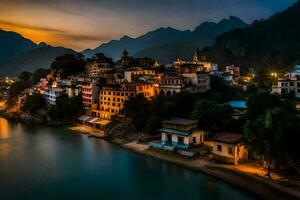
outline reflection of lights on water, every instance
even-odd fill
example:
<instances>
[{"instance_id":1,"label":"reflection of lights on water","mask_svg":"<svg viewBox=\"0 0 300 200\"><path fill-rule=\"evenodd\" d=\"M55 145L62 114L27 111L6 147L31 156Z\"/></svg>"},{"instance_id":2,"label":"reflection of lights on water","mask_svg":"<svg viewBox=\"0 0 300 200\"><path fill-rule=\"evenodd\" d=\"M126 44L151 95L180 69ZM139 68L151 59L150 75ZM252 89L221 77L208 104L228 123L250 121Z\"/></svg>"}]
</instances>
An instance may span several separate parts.
<instances>
[{"instance_id":1,"label":"reflection of lights on water","mask_svg":"<svg viewBox=\"0 0 300 200\"><path fill-rule=\"evenodd\" d=\"M0 145L0 154L1 158L3 158L8 155L10 147L11 146L7 143L3 143L1 144Z\"/></svg>"},{"instance_id":2,"label":"reflection of lights on water","mask_svg":"<svg viewBox=\"0 0 300 200\"><path fill-rule=\"evenodd\" d=\"M9 137L8 125L8 121L6 119L0 118L0 139L4 139Z\"/></svg>"}]
</instances>

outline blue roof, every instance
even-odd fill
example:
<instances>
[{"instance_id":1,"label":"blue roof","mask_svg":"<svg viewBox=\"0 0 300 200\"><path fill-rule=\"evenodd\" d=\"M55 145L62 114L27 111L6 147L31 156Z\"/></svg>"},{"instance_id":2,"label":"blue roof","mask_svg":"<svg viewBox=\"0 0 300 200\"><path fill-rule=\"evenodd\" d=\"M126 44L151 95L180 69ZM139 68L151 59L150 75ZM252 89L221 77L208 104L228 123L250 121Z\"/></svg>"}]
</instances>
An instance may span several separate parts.
<instances>
[{"instance_id":1,"label":"blue roof","mask_svg":"<svg viewBox=\"0 0 300 200\"><path fill-rule=\"evenodd\" d=\"M247 108L246 103L246 101L231 101L227 104L233 108L244 109L246 109Z\"/></svg>"}]
</instances>

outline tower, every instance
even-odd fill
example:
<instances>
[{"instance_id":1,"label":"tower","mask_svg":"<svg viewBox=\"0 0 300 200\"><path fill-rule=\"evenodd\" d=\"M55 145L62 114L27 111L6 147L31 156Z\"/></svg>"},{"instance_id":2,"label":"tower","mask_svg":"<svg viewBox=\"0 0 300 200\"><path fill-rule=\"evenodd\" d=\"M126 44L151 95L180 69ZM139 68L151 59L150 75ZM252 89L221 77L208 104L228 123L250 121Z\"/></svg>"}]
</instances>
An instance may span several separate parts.
<instances>
[{"instance_id":1,"label":"tower","mask_svg":"<svg viewBox=\"0 0 300 200\"><path fill-rule=\"evenodd\" d=\"M198 62L198 50L196 50L193 55L193 60L194 62Z\"/></svg>"},{"instance_id":2,"label":"tower","mask_svg":"<svg viewBox=\"0 0 300 200\"><path fill-rule=\"evenodd\" d=\"M123 52L123 55L121 59L123 67L124 66L128 66L129 64L129 58L127 49L126 48Z\"/></svg>"}]
</instances>

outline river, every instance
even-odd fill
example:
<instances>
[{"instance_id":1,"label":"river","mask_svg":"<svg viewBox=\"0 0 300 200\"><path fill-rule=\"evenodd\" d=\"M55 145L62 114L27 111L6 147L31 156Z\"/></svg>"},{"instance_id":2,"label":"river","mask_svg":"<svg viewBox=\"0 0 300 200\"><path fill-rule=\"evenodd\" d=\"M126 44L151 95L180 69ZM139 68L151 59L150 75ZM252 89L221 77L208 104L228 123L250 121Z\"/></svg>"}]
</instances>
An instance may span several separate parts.
<instances>
[{"instance_id":1,"label":"river","mask_svg":"<svg viewBox=\"0 0 300 200\"><path fill-rule=\"evenodd\" d=\"M156 199L171 200L193 199L202 200L249 200L254 198L246 192L237 189L212 177L168 163L132 152L100 139L90 138L86 135L77 133L61 127L40 127L24 125L20 123L11 123L0 117L0 197L4 200L19 200L28 199L32 200L89 199L109 199L152 200Z\"/></svg>"}]
</instances>

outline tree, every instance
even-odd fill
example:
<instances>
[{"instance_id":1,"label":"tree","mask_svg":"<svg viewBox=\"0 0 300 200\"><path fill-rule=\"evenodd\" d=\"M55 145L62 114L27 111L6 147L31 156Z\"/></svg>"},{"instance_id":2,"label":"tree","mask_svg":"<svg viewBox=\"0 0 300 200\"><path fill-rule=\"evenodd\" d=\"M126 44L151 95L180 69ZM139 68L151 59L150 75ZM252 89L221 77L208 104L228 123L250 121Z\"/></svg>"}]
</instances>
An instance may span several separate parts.
<instances>
[{"instance_id":1,"label":"tree","mask_svg":"<svg viewBox=\"0 0 300 200\"><path fill-rule=\"evenodd\" d=\"M153 113L154 114L152 114L148 117L146 121L145 132L149 134L153 134L158 132L157 131L161 126L161 121L160 117Z\"/></svg>"},{"instance_id":2,"label":"tree","mask_svg":"<svg viewBox=\"0 0 300 200\"><path fill-rule=\"evenodd\" d=\"M78 96L72 97L69 98L66 94L63 94L56 98L56 105L52 106L49 111L49 116L53 119L55 119L67 121L72 120L76 118L81 114L83 110L83 106L81 97Z\"/></svg>"},{"instance_id":3,"label":"tree","mask_svg":"<svg viewBox=\"0 0 300 200\"><path fill-rule=\"evenodd\" d=\"M279 97L266 93L261 93L250 96L247 102L248 106L247 115L247 121L244 127L244 141L248 149L253 152L264 157L268 164L267 176L270 176L271 164L273 163L278 167L286 169L296 168L299 163L299 159L298 156L300 152L300 146L296 143L300 140L299 125L299 119L293 103L289 101L279 99Z\"/></svg>"},{"instance_id":4,"label":"tree","mask_svg":"<svg viewBox=\"0 0 300 200\"><path fill-rule=\"evenodd\" d=\"M247 105L247 118L250 119L254 119L260 116L265 113L268 109L282 104L278 95L270 95L270 93L268 92L260 92L249 96L246 103Z\"/></svg>"},{"instance_id":5,"label":"tree","mask_svg":"<svg viewBox=\"0 0 300 200\"><path fill-rule=\"evenodd\" d=\"M39 82L41 78L46 78L46 76L50 73L50 69L46 69L40 68L36 70L33 75L33 80L34 84L38 83Z\"/></svg>"},{"instance_id":6,"label":"tree","mask_svg":"<svg viewBox=\"0 0 300 200\"><path fill-rule=\"evenodd\" d=\"M21 109L22 111L27 112L32 115L33 115L37 114L39 110L46 109L46 107L47 107L42 95L40 94L34 94L27 97L25 102L22 108Z\"/></svg>"},{"instance_id":7,"label":"tree","mask_svg":"<svg viewBox=\"0 0 300 200\"><path fill-rule=\"evenodd\" d=\"M51 68L51 69L57 73L61 78L65 78L68 76L72 75L76 75L76 74L84 71L85 69L85 62L82 56L83 55L66 54L65 55L57 57L53 63L52 61Z\"/></svg>"},{"instance_id":8,"label":"tree","mask_svg":"<svg viewBox=\"0 0 300 200\"><path fill-rule=\"evenodd\" d=\"M191 115L193 119L199 120L199 126L205 130L209 131L213 131L224 130L230 123L233 119L232 117L233 111L231 107L225 104L219 104L213 101L201 100L196 102L194 109Z\"/></svg>"},{"instance_id":9,"label":"tree","mask_svg":"<svg viewBox=\"0 0 300 200\"><path fill-rule=\"evenodd\" d=\"M149 104L147 99L142 95L137 95L136 97L132 97L125 101L124 108L124 112L127 117L133 121L135 129L139 131L145 128L147 118L149 115Z\"/></svg>"},{"instance_id":10,"label":"tree","mask_svg":"<svg viewBox=\"0 0 300 200\"><path fill-rule=\"evenodd\" d=\"M225 83L224 79L217 76L212 75L211 77L210 75L211 85L211 92L218 94L219 94L218 97L219 101L225 102L230 100L235 99L241 98L241 91L237 88Z\"/></svg>"},{"instance_id":11,"label":"tree","mask_svg":"<svg viewBox=\"0 0 300 200\"><path fill-rule=\"evenodd\" d=\"M31 72L23 71L19 76L18 78L22 81L29 81L32 77L32 73Z\"/></svg>"}]
</instances>

